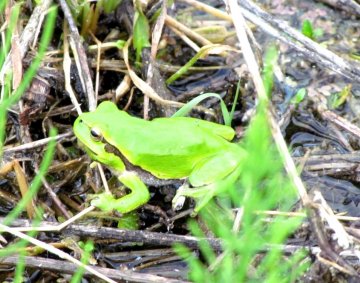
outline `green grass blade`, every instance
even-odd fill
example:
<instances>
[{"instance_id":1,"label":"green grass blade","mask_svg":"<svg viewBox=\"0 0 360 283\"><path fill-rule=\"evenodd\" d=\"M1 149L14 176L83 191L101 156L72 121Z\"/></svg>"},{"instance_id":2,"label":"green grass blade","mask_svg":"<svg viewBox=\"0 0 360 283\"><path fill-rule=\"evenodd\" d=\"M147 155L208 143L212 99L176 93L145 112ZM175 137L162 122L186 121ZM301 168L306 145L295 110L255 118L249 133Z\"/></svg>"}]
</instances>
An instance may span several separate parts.
<instances>
[{"instance_id":1,"label":"green grass blade","mask_svg":"<svg viewBox=\"0 0 360 283\"><path fill-rule=\"evenodd\" d=\"M39 171L32 182L27 193L23 197L14 209L4 218L3 223L4 225L8 225L14 221L21 213L26 207L29 201L31 201L36 194L40 187L42 183L42 178L44 178L46 174L48 168L52 162L55 151L55 147L56 143L55 140L49 141L49 143L43 159L40 166ZM56 129L52 128L50 131L50 137L55 137L57 133Z\"/></svg>"},{"instance_id":2,"label":"green grass blade","mask_svg":"<svg viewBox=\"0 0 360 283\"><path fill-rule=\"evenodd\" d=\"M25 73L23 78L18 88L14 91L12 95L0 102L0 158L1 160L3 150L3 146L5 135L6 114L9 108L19 100L26 89L27 89L41 64L41 62L44 56L53 34L57 12L57 8L54 6L49 9L41 39L39 45L38 53ZM3 87L10 90L10 85L8 85Z\"/></svg>"},{"instance_id":3,"label":"green grass blade","mask_svg":"<svg viewBox=\"0 0 360 283\"><path fill-rule=\"evenodd\" d=\"M237 84L236 92L235 95L234 100L230 113L230 119L232 122L232 118L233 119L236 106L236 102L237 103L240 91L240 79Z\"/></svg>"},{"instance_id":4,"label":"green grass blade","mask_svg":"<svg viewBox=\"0 0 360 283\"><path fill-rule=\"evenodd\" d=\"M3 13L4 10L8 2L9 1L4 0L2 1L0 1L0 13Z\"/></svg>"},{"instance_id":5,"label":"green grass blade","mask_svg":"<svg viewBox=\"0 0 360 283\"><path fill-rule=\"evenodd\" d=\"M215 93L204 93L194 98L183 106L177 112L172 115L172 117L183 117L187 115L192 109L202 101L208 98L213 97L217 98L219 99L224 121L224 124L230 126L231 122L231 117L225 104L220 95Z\"/></svg>"},{"instance_id":6,"label":"green grass blade","mask_svg":"<svg viewBox=\"0 0 360 283\"><path fill-rule=\"evenodd\" d=\"M20 283L24 282L24 276L23 276L25 269L26 264L25 261L25 256L26 254L24 250L23 250L18 253L18 261L16 265L15 273L13 281L15 283Z\"/></svg>"},{"instance_id":7,"label":"green grass blade","mask_svg":"<svg viewBox=\"0 0 360 283\"><path fill-rule=\"evenodd\" d=\"M166 84L168 85L175 81L176 80L188 71L188 69L192 66L200 59L206 56L209 52L214 46L210 45L211 46L204 46L182 67L175 73L166 80Z\"/></svg>"},{"instance_id":8,"label":"green grass blade","mask_svg":"<svg viewBox=\"0 0 360 283\"><path fill-rule=\"evenodd\" d=\"M0 50L0 67L2 67L6 57L8 55L11 43L12 35L17 23L20 11L21 4L17 4L12 7L11 11L10 20L6 33L5 38L3 45ZM6 0L5 3L7 2Z\"/></svg>"},{"instance_id":9,"label":"green grass blade","mask_svg":"<svg viewBox=\"0 0 360 283\"><path fill-rule=\"evenodd\" d=\"M57 12L57 8L54 6L49 9L49 10L44 27L43 33L40 41L37 55L34 59L29 67L25 73L22 81L18 88L14 91L13 95L7 100L2 103L2 107L5 108L9 107L17 102L21 97L30 84L33 77L35 76L36 72L40 66L48 46L52 38Z\"/></svg>"},{"instance_id":10,"label":"green grass blade","mask_svg":"<svg viewBox=\"0 0 360 283\"><path fill-rule=\"evenodd\" d=\"M267 51L265 55L264 65L263 76L263 81L266 93L268 98L270 98L273 87L273 75L274 71L273 70L278 58L278 54L277 50L275 46L271 46Z\"/></svg>"},{"instance_id":11,"label":"green grass blade","mask_svg":"<svg viewBox=\"0 0 360 283\"><path fill-rule=\"evenodd\" d=\"M90 241L88 242L86 242L84 246L82 255L81 260L82 263L87 264L89 263L89 260L91 256L91 252L93 251L94 247L93 243ZM72 277L70 282L73 283L80 283L82 279L83 275L85 271L84 266L83 268L82 266L78 268Z\"/></svg>"}]
</instances>

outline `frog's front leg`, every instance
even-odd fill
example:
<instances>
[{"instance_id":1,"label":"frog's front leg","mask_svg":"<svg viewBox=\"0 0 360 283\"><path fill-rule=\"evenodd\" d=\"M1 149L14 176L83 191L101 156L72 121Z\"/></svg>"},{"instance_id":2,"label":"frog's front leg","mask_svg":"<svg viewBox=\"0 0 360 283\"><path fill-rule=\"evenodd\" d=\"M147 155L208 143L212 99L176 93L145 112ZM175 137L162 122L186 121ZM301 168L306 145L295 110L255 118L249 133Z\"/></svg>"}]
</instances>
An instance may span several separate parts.
<instances>
[{"instance_id":1,"label":"frog's front leg","mask_svg":"<svg viewBox=\"0 0 360 283\"><path fill-rule=\"evenodd\" d=\"M147 187L141 180L135 172L125 171L118 176L118 178L122 183L132 191L125 196L118 199L115 199L111 194L105 193L98 195L97 198L92 201L90 204L104 211L110 211L115 209L121 213L127 213L136 209L142 205L148 202L150 195Z\"/></svg>"}]
</instances>

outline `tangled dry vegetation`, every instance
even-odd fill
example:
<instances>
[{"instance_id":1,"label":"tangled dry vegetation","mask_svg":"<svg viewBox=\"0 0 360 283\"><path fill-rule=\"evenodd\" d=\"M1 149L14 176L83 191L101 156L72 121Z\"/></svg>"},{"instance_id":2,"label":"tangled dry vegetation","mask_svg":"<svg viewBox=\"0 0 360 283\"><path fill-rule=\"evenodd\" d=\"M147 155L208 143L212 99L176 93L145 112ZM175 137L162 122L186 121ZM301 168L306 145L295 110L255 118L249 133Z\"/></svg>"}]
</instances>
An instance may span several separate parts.
<instances>
[{"instance_id":1,"label":"tangled dry vegetation","mask_svg":"<svg viewBox=\"0 0 360 283\"><path fill-rule=\"evenodd\" d=\"M81 111L94 110L99 101L112 100L118 107L145 119L171 115L180 107L201 93L217 92L229 108L235 103L235 110L232 124L240 141L260 102L269 100L261 77L262 59L268 46L275 44L279 51L278 61L274 66L274 86L266 115L274 145L281 154L284 171L297 191L298 201L292 205L292 212L262 211L257 213L267 215L264 225L279 213L289 218L301 219L301 223L285 243L279 246L285 257L305 248L308 267L299 279L304 282L356 282L360 279L359 266L360 216L359 201L360 127L359 123L360 73L360 4L354 0L290 1L209 0L205 3L192 0L176 0L171 6L164 1L141 2L124 0L107 13L92 3L87 10L73 1L58 1L44 0L33 6L29 0L23 3L11 40L11 52L4 57L0 72L2 115L7 117L2 135L4 139L0 177L1 240L3 248L14 247L12 253L0 254L0 280L4 282L16 277L15 267L21 258L27 261L19 272L31 282L65 280L82 266L87 277L94 282L100 278L108 282L186 282L188 267L170 247L176 242L191 248L202 261L198 237L190 236L186 221L190 216L193 204L190 200L181 212L172 210L171 204L178 182L151 189L152 197L149 203L138 210L139 230L117 229L120 214L102 212L89 205L86 195L98 193L102 188L101 173L108 178L112 173L89 167L90 159L80 149L72 132L72 124ZM12 70L12 90L18 88L41 46L38 41L45 28L45 17L53 3L59 5L53 34L37 72L18 103L5 109L7 74ZM212 97L195 106L191 115L221 123L219 99ZM222 242L200 218L196 218L204 232L204 236L219 257L208 269L210 274L224 255ZM150 24L149 35L144 29L140 40L134 39L134 16L140 9ZM41 188L10 221L6 216L13 212L31 188L30 183L37 176ZM18 3L9 0L0 18L2 40L11 22L11 15ZM46 146L52 138L56 140L55 153L46 174L41 170ZM97 245L88 258L86 266L78 260L85 254L83 244L90 239ZM251 263L247 276L262 281L254 272L260 260L256 257ZM31 229L39 207L42 211L42 220L36 229ZM234 226L241 232L241 218L234 217ZM50 137L50 130L53 126L59 130L55 137ZM240 98L233 102L239 81ZM271 246L257 252L260 259ZM18 244L19 239L26 239L29 244ZM109 189L115 186L110 178Z\"/></svg>"}]
</instances>

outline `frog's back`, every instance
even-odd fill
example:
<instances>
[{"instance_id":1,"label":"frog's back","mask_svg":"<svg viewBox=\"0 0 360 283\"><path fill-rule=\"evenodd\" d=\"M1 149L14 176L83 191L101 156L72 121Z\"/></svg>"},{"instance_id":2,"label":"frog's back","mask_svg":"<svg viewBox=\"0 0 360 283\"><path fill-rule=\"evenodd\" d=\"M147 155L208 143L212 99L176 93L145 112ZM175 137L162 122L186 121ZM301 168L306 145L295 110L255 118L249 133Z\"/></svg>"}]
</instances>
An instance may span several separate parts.
<instances>
[{"instance_id":1,"label":"frog's back","mask_svg":"<svg viewBox=\"0 0 360 283\"><path fill-rule=\"evenodd\" d=\"M170 118L171 122L174 126L176 128L181 125L186 125L191 126L195 128L201 128L211 133L212 134L219 136L229 141L231 141L234 137L235 133L233 129L231 127L212 122L204 120L188 117L173 117L175 118ZM157 124L169 123L169 118L157 118L152 121L152 123Z\"/></svg>"},{"instance_id":2,"label":"frog's back","mask_svg":"<svg viewBox=\"0 0 360 283\"><path fill-rule=\"evenodd\" d=\"M224 126L209 122L196 119L183 117L175 118L159 118L152 121L147 121L139 118L133 117L120 110L117 117L112 119L108 118L111 127L111 132L116 132L116 134L105 137L108 142L117 147L126 158L133 164L139 166L145 170L153 172L160 172L157 177L164 178L179 178L188 176L194 166L202 159L215 154L220 151L226 149L230 144L225 138L220 135L215 134L215 132L223 132ZM226 130L231 129L226 135L228 137L233 136L233 130L229 127L225 127ZM176 176L174 173L174 168L176 168Z\"/></svg>"}]
</instances>

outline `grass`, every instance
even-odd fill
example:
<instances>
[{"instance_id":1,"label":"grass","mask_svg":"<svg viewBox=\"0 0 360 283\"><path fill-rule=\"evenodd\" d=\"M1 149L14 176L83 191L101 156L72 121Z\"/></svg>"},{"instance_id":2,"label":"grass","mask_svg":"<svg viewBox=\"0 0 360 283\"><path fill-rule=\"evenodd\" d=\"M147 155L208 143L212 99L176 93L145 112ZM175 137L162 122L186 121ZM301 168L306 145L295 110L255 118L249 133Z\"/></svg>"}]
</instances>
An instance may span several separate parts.
<instances>
[{"instance_id":1,"label":"grass","mask_svg":"<svg viewBox=\"0 0 360 283\"><path fill-rule=\"evenodd\" d=\"M244 161L246 165L235 187L230 189L216 202L212 202L200 212L200 217L204 224L201 228L195 220L189 221L189 228L195 236L205 238L204 226L216 236L222 239L223 249L221 253L212 249L208 242L204 240L200 242L201 260L189 249L178 244L175 249L189 264L189 278L195 282L293 282L304 270L307 266L307 262L303 261L304 254L300 252L290 256L285 256L280 248L273 246L283 244L299 225L299 220L282 217L273 217L270 222L266 221L267 216L257 212L274 209L289 210L296 199L293 187L284 174L280 156L272 144L268 125L265 114L267 105L260 103L257 112L248 129L245 137L239 146L245 148L249 154ZM11 91L12 73L6 74L5 81L2 91L2 100L0 106L0 157L3 149L7 111L13 105L17 103L30 83L40 65L52 37L57 11L53 6L48 13L42 34L37 55L25 73L22 82L15 91ZM38 174L31 183L29 192L6 218L2 224L8 225L23 212L27 202L34 198L41 185L41 178L45 176L55 152L55 142L50 142L45 153ZM20 256L13 282L22 282L25 268L24 258L25 252L18 253L19 249L23 250L27 244L23 239L1 250L0 257L16 253ZM11 12L11 18L15 22L7 27L6 35L0 50L0 66L2 67L9 52L10 44L21 6L17 4ZM264 78L268 93L272 90L272 71L266 72ZM85 244L84 249L83 261L87 262L93 248L91 244ZM71 282L80 282L83 270L79 269L73 278ZM229 125L234 109L230 113L223 110L229 116L225 119ZM4 11L6 1L1 1L0 6L0 12ZM271 57L265 61L271 66L275 57ZM41 220L41 211L37 211L37 221ZM148 43L139 42L139 50ZM234 207L242 208L235 213L232 209ZM56 130L51 130L50 136L56 135ZM33 231L30 236L36 236ZM211 97L215 94L206 94ZM177 75L170 80L175 80Z\"/></svg>"},{"instance_id":2,"label":"grass","mask_svg":"<svg viewBox=\"0 0 360 283\"><path fill-rule=\"evenodd\" d=\"M235 188L231 188L225 193L226 197L220 198L220 204L214 203L205 207L200 213L203 224L214 236L222 240L223 252L220 254L212 249L205 240L200 245L201 254L204 260L200 260L193 252L183 246L176 246L176 250L189 264L190 270L189 279L194 282L293 282L307 267L307 262L302 262L304 255L303 251L290 256L285 256L279 246L284 243L300 224L300 220L281 216L273 217L270 222L265 220L268 216L258 212L276 209L283 211L288 211L296 200L295 192L290 182L284 174L281 159L277 151L271 143L271 138L268 128L264 109L260 107L258 114L253 119L242 144L249 154L244 161L246 165ZM196 221L193 220L188 224L193 235L202 238L206 235ZM240 217L238 230L234 228L236 217ZM242 209L236 213L231 210L232 207L239 207Z\"/></svg>"}]
</instances>

